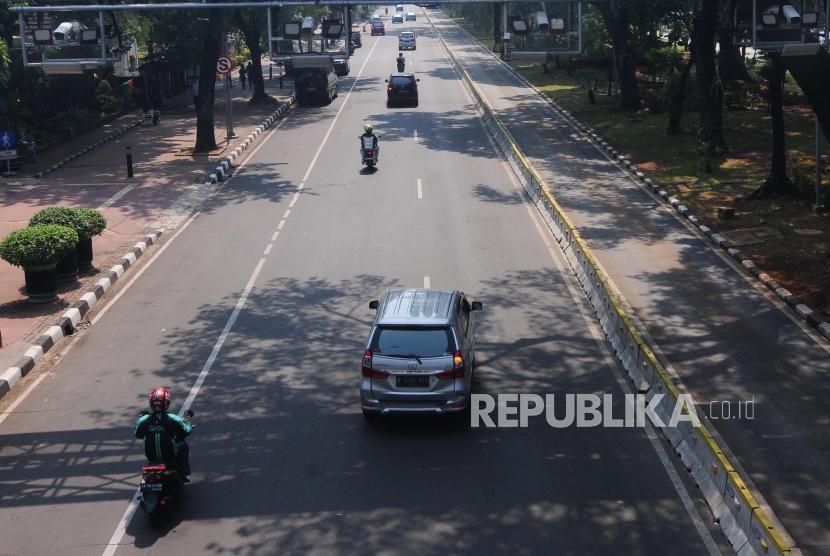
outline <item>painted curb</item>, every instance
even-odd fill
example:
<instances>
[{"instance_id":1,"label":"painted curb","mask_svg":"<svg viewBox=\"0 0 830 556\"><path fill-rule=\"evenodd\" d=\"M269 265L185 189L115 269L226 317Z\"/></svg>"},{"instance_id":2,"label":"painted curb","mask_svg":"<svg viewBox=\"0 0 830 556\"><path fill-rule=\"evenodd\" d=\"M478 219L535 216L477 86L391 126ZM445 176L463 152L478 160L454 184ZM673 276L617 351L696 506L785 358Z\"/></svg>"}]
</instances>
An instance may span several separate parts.
<instances>
[{"instance_id":1,"label":"painted curb","mask_svg":"<svg viewBox=\"0 0 830 556\"><path fill-rule=\"evenodd\" d=\"M15 365L6 369L0 376L0 400L9 393L22 378L26 376L40 359L63 337L72 335L84 316L104 295L110 288L141 255L165 232L162 228L152 233L147 235L122 257L119 263L113 266L105 276L97 281L92 289L87 292L58 318L56 322L37 338Z\"/></svg>"},{"instance_id":2,"label":"painted curb","mask_svg":"<svg viewBox=\"0 0 830 556\"><path fill-rule=\"evenodd\" d=\"M229 175L234 162L254 141L257 137L265 131L271 128L273 124L280 120L288 109L295 104L296 98L293 92L286 101L282 101L277 109L268 116L264 121L248 134L244 140L231 152L231 154L223 159L206 178L205 183L214 184L224 180Z\"/></svg>"},{"instance_id":3,"label":"painted curb","mask_svg":"<svg viewBox=\"0 0 830 556\"><path fill-rule=\"evenodd\" d=\"M95 142L65 158L59 162L44 171L35 174L34 178L38 179L49 173L50 173L78 157L88 152L97 147L114 139L140 124L144 121L143 117L133 122L125 125L113 132L107 135L102 139Z\"/></svg>"}]
</instances>

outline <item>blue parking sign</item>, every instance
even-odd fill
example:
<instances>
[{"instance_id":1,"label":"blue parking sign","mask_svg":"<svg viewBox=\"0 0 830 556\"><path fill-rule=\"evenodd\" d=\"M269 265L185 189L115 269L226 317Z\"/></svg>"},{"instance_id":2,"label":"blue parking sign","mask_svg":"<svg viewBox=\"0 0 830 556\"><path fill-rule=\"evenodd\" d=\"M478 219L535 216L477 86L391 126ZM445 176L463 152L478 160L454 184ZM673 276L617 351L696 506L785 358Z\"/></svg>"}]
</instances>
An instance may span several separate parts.
<instances>
[{"instance_id":1,"label":"blue parking sign","mask_svg":"<svg viewBox=\"0 0 830 556\"><path fill-rule=\"evenodd\" d=\"M0 149L7 150L14 149L16 145L16 139L15 135L12 131L8 130L2 130L0 133Z\"/></svg>"}]
</instances>

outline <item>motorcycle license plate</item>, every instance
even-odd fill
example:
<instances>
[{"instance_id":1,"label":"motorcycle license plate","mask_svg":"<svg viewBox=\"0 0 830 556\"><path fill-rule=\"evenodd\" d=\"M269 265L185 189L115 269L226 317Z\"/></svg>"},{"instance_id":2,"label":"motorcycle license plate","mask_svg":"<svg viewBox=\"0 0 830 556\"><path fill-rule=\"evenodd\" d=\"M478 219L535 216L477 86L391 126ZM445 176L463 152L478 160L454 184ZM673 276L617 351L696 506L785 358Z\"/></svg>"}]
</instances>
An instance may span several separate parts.
<instances>
[{"instance_id":1,"label":"motorcycle license plate","mask_svg":"<svg viewBox=\"0 0 830 556\"><path fill-rule=\"evenodd\" d=\"M163 483L148 483L142 482L140 485L140 491L159 491L163 490Z\"/></svg>"}]
</instances>

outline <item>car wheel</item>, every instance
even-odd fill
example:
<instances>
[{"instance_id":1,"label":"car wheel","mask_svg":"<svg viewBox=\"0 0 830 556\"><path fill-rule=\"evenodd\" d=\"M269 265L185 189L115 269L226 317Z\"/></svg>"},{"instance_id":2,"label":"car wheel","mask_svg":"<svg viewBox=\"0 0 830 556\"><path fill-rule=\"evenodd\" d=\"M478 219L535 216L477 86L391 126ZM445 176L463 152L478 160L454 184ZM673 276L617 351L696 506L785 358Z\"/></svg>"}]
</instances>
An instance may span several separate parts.
<instances>
[{"instance_id":1,"label":"car wheel","mask_svg":"<svg viewBox=\"0 0 830 556\"><path fill-rule=\"evenodd\" d=\"M419 103L420 102L416 99L414 102L413 106L416 107L418 107Z\"/></svg>"},{"instance_id":2,"label":"car wheel","mask_svg":"<svg viewBox=\"0 0 830 556\"><path fill-rule=\"evenodd\" d=\"M387 100L386 105L387 108L391 108L392 106L392 102Z\"/></svg>"}]
</instances>

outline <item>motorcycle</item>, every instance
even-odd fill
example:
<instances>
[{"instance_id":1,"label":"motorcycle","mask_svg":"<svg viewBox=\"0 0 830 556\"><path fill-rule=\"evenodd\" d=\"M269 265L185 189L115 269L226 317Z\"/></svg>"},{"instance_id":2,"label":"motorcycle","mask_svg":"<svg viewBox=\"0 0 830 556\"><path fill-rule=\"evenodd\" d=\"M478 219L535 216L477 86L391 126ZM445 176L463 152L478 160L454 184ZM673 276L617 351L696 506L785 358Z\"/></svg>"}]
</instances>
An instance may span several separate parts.
<instances>
[{"instance_id":1,"label":"motorcycle","mask_svg":"<svg viewBox=\"0 0 830 556\"><path fill-rule=\"evenodd\" d=\"M366 166L370 169L374 168L378 164L379 147L374 144L374 138L361 135L359 138L361 141L361 156L362 164Z\"/></svg>"},{"instance_id":2,"label":"motorcycle","mask_svg":"<svg viewBox=\"0 0 830 556\"><path fill-rule=\"evenodd\" d=\"M405 60L401 58L396 58L397 65L397 69L398 73L403 73L405 70Z\"/></svg>"},{"instance_id":3,"label":"motorcycle","mask_svg":"<svg viewBox=\"0 0 830 556\"><path fill-rule=\"evenodd\" d=\"M142 466L142 480L139 486L139 502L153 527L158 527L161 522L162 512L172 507L176 497L187 481L186 477L179 475L175 468L164 463L148 462L148 465ZM185 419L191 419L194 414L192 410L187 410L184 415ZM144 416L150 412L142 411L139 416Z\"/></svg>"}]
</instances>

